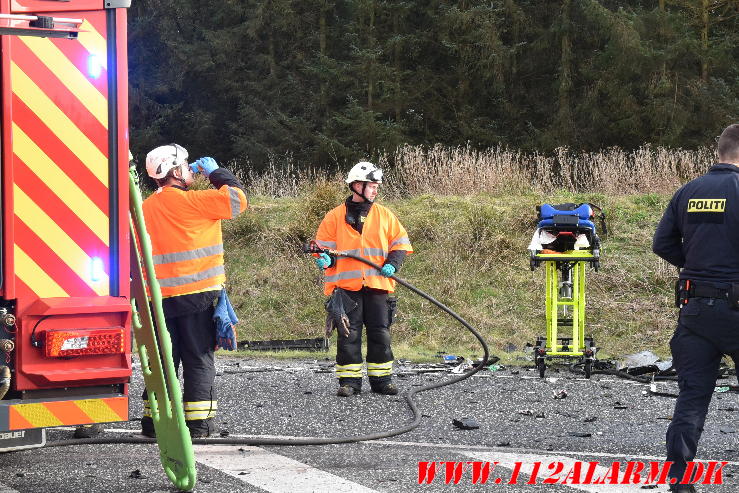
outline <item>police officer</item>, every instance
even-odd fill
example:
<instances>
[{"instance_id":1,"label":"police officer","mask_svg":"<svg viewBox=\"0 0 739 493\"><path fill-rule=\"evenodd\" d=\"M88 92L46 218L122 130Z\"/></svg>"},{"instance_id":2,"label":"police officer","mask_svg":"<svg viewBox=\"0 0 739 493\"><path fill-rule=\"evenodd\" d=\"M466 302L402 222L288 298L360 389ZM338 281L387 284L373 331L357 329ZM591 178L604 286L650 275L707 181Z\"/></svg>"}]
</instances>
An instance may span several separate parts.
<instances>
[{"instance_id":1,"label":"police officer","mask_svg":"<svg viewBox=\"0 0 739 493\"><path fill-rule=\"evenodd\" d=\"M347 313L348 323L346 334L338 333L337 341L336 374L339 380L338 396L345 397L360 393L362 384L362 327L367 327L367 372L372 392L393 396L398 393L397 387L391 382L393 357L390 345L389 327L392 321L393 300L388 300L388 293L394 291L395 281L389 278L399 269L406 255L412 251L406 230L391 211L375 202L379 186L382 182L382 171L370 162L363 161L356 164L349 172L345 181L352 192L345 202L327 213L320 225L316 235L316 241L320 247L352 252L382 267L379 271L355 259L330 257L326 252L316 258L317 267L325 271L324 294L334 296L347 296L352 307Z\"/></svg>"},{"instance_id":2,"label":"police officer","mask_svg":"<svg viewBox=\"0 0 739 493\"><path fill-rule=\"evenodd\" d=\"M673 462L669 475L677 480L670 490L685 493L697 491L691 484L680 484L687 467L686 462L694 459L714 389L720 362L724 354L730 355L736 364L739 353L739 124L732 124L723 131L718 142L719 163L711 167L706 174L687 183L674 194L658 226L653 239L653 252L680 269L679 280L676 287L676 303L680 308L678 324L670 343L674 366L678 375L679 394L666 436L667 460Z\"/></svg>"}]
</instances>

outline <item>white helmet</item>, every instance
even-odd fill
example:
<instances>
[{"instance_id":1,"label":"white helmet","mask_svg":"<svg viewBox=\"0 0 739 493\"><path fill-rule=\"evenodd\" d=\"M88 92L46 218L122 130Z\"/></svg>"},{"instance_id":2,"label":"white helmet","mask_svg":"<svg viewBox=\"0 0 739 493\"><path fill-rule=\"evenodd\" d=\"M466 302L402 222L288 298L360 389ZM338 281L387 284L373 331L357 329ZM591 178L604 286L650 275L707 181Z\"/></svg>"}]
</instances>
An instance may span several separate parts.
<instances>
[{"instance_id":1,"label":"white helmet","mask_svg":"<svg viewBox=\"0 0 739 493\"><path fill-rule=\"evenodd\" d=\"M155 148L147 154L146 163L147 174L152 178L157 179L163 179L171 169L186 163L189 155L186 149L175 143Z\"/></svg>"},{"instance_id":2,"label":"white helmet","mask_svg":"<svg viewBox=\"0 0 739 493\"><path fill-rule=\"evenodd\" d=\"M353 166L353 168L349 171L345 182L348 184L359 181L362 182L371 182L382 183L382 177L383 173L381 169L377 168L372 162L362 161Z\"/></svg>"}]
</instances>

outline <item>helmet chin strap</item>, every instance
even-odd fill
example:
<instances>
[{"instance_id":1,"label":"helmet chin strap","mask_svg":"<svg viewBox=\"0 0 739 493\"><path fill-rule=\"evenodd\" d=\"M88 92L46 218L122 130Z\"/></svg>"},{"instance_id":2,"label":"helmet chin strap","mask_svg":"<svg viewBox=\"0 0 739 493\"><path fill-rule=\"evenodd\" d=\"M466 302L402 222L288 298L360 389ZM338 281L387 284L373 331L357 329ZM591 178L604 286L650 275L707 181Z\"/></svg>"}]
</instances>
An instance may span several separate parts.
<instances>
[{"instance_id":1,"label":"helmet chin strap","mask_svg":"<svg viewBox=\"0 0 739 493\"><path fill-rule=\"evenodd\" d=\"M172 178L180 183L183 188L187 189L188 187L184 178L181 177L183 176L178 177L175 175L173 175ZM182 173L182 169L180 166L179 171L180 169L180 176Z\"/></svg>"},{"instance_id":2,"label":"helmet chin strap","mask_svg":"<svg viewBox=\"0 0 739 493\"><path fill-rule=\"evenodd\" d=\"M365 194L366 186L368 182L364 181L362 181L362 187L361 192L357 192L353 187L353 184L358 182L353 182L353 183L349 185L350 191L357 194L358 195L364 199L364 201L372 203L373 201L368 198Z\"/></svg>"}]
</instances>

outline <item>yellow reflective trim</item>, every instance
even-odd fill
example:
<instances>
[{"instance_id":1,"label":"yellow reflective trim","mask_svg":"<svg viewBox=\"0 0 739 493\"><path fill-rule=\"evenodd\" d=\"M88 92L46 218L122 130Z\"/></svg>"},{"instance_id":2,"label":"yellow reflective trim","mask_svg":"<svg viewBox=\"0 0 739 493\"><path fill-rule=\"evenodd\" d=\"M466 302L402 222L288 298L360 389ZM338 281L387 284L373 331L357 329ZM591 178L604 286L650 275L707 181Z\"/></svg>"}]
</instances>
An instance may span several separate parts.
<instances>
[{"instance_id":1,"label":"yellow reflective trim","mask_svg":"<svg viewBox=\"0 0 739 493\"><path fill-rule=\"evenodd\" d=\"M39 116L54 134L63 142L106 187L108 186L108 162L106 157L72 121L53 102L15 63L11 61L11 82L13 91L35 114Z\"/></svg>"},{"instance_id":2,"label":"yellow reflective trim","mask_svg":"<svg viewBox=\"0 0 739 493\"><path fill-rule=\"evenodd\" d=\"M88 20L84 20L80 27L80 30L78 34L77 42L83 46L90 54L94 54L100 58L101 65L107 70L107 47L105 38L101 35L98 32Z\"/></svg>"},{"instance_id":3,"label":"yellow reflective trim","mask_svg":"<svg viewBox=\"0 0 739 493\"><path fill-rule=\"evenodd\" d=\"M217 409L217 401L191 401L189 402L184 402L183 404L185 410L202 410Z\"/></svg>"},{"instance_id":4,"label":"yellow reflective trim","mask_svg":"<svg viewBox=\"0 0 739 493\"><path fill-rule=\"evenodd\" d=\"M43 404L20 404L12 406L14 410L35 427L42 427L59 426L65 424L56 416Z\"/></svg>"},{"instance_id":5,"label":"yellow reflective trim","mask_svg":"<svg viewBox=\"0 0 739 493\"><path fill-rule=\"evenodd\" d=\"M368 368L376 368L391 367L393 363L393 361L388 361L390 362L378 363L372 363L368 362L367 364Z\"/></svg>"},{"instance_id":6,"label":"yellow reflective trim","mask_svg":"<svg viewBox=\"0 0 739 493\"><path fill-rule=\"evenodd\" d=\"M22 281L37 295L41 298L54 297L69 297L69 294L61 287L31 258L17 245L14 245L15 269L16 276Z\"/></svg>"},{"instance_id":7,"label":"yellow reflective trim","mask_svg":"<svg viewBox=\"0 0 739 493\"><path fill-rule=\"evenodd\" d=\"M97 423L102 422L120 421L124 418L120 416L102 399L86 399L84 400L73 401L82 411L90 417L92 421Z\"/></svg>"},{"instance_id":8,"label":"yellow reflective trim","mask_svg":"<svg viewBox=\"0 0 739 493\"><path fill-rule=\"evenodd\" d=\"M351 371L352 370L344 371L340 371L336 370L336 376L341 378L342 377L351 377L349 378L361 377L362 373L361 370Z\"/></svg>"},{"instance_id":9,"label":"yellow reflective trim","mask_svg":"<svg viewBox=\"0 0 739 493\"><path fill-rule=\"evenodd\" d=\"M107 100L91 82L65 55L61 50L54 45L52 41L46 38L27 36L17 37L36 55L43 64L47 66L62 83L107 130L108 121ZM101 59L106 60L104 51Z\"/></svg>"},{"instance_id":10,"label":"yellow reflective trim","mask_svg":"<svg viewBox=\"0 0 739 493\"><path fill-rule=\"evenodd\" d=\"M33 201L18 185L14 185L14 192L15 212L19 219L32 229L43 232L41 236L44 242L52 248L57 255L94 290L97 295L109 295L109 278L105 273L101 273L101 280L97 282L89 281L90 256L85 252L39 207Z\"/></svg>"},{"instance_id":11,"label":"yellow reflective trim","mask_svg":"<svg viewBox=\"0 0 739 493\"><path fill-rule=\"evenodd\" d=\"M198 420L211 418L216 416L215 410L213 411L185 411L185 420Z\"/></svg>"},{"instance_id":12,"label":"yellow reflective trim","mask_svg":"<svg viewBox=\"0 0 739 493\"><path fill-rule=\"evenodd\" d=\"M13 122L12 128L13 132L14 153L43 181L48 184L53 184L52 191L66 204L72 209L75 213L105 245L109 246L109 225L108 218L74 181L68 177L44 151Z\"/></svg>"}]
</instances>

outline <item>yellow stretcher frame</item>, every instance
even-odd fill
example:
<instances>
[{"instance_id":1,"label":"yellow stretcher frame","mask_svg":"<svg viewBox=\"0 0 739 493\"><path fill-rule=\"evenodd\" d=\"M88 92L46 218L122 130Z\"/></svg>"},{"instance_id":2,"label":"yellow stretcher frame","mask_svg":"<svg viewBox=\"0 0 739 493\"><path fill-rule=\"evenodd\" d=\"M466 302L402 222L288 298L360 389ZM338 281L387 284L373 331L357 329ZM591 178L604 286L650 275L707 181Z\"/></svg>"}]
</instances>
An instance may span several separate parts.
<instances>
[{"instance_id":1,"label":"yellow stretcher frame","mask_svg":"<svg viewBox=\"0 0 739 493\"><path fill-rule=\"evenodd\" d=\"M599 257L588 251L573 250L560 253L541 253L531 254L532 268L543 262L545 266L546 285L545 302L546 324L546 336L544 340L538 340L535 349L537 366L543 378L546 366L543 360L553 358L584 358L586 378L590 376L595 352L591 339L585 338L585 307L586 303L585 290L585 265L591 263L597 265ZM571 264L572 297L568 298L560 298L560 267L563 262ZM560 324L559 310L564 307L570 307L571 311L570 323L565 325ZM570 332L565 337L560 334L566 331ZM570 342L566 345L564 339Z\"/></svg>"}]
</instances>

